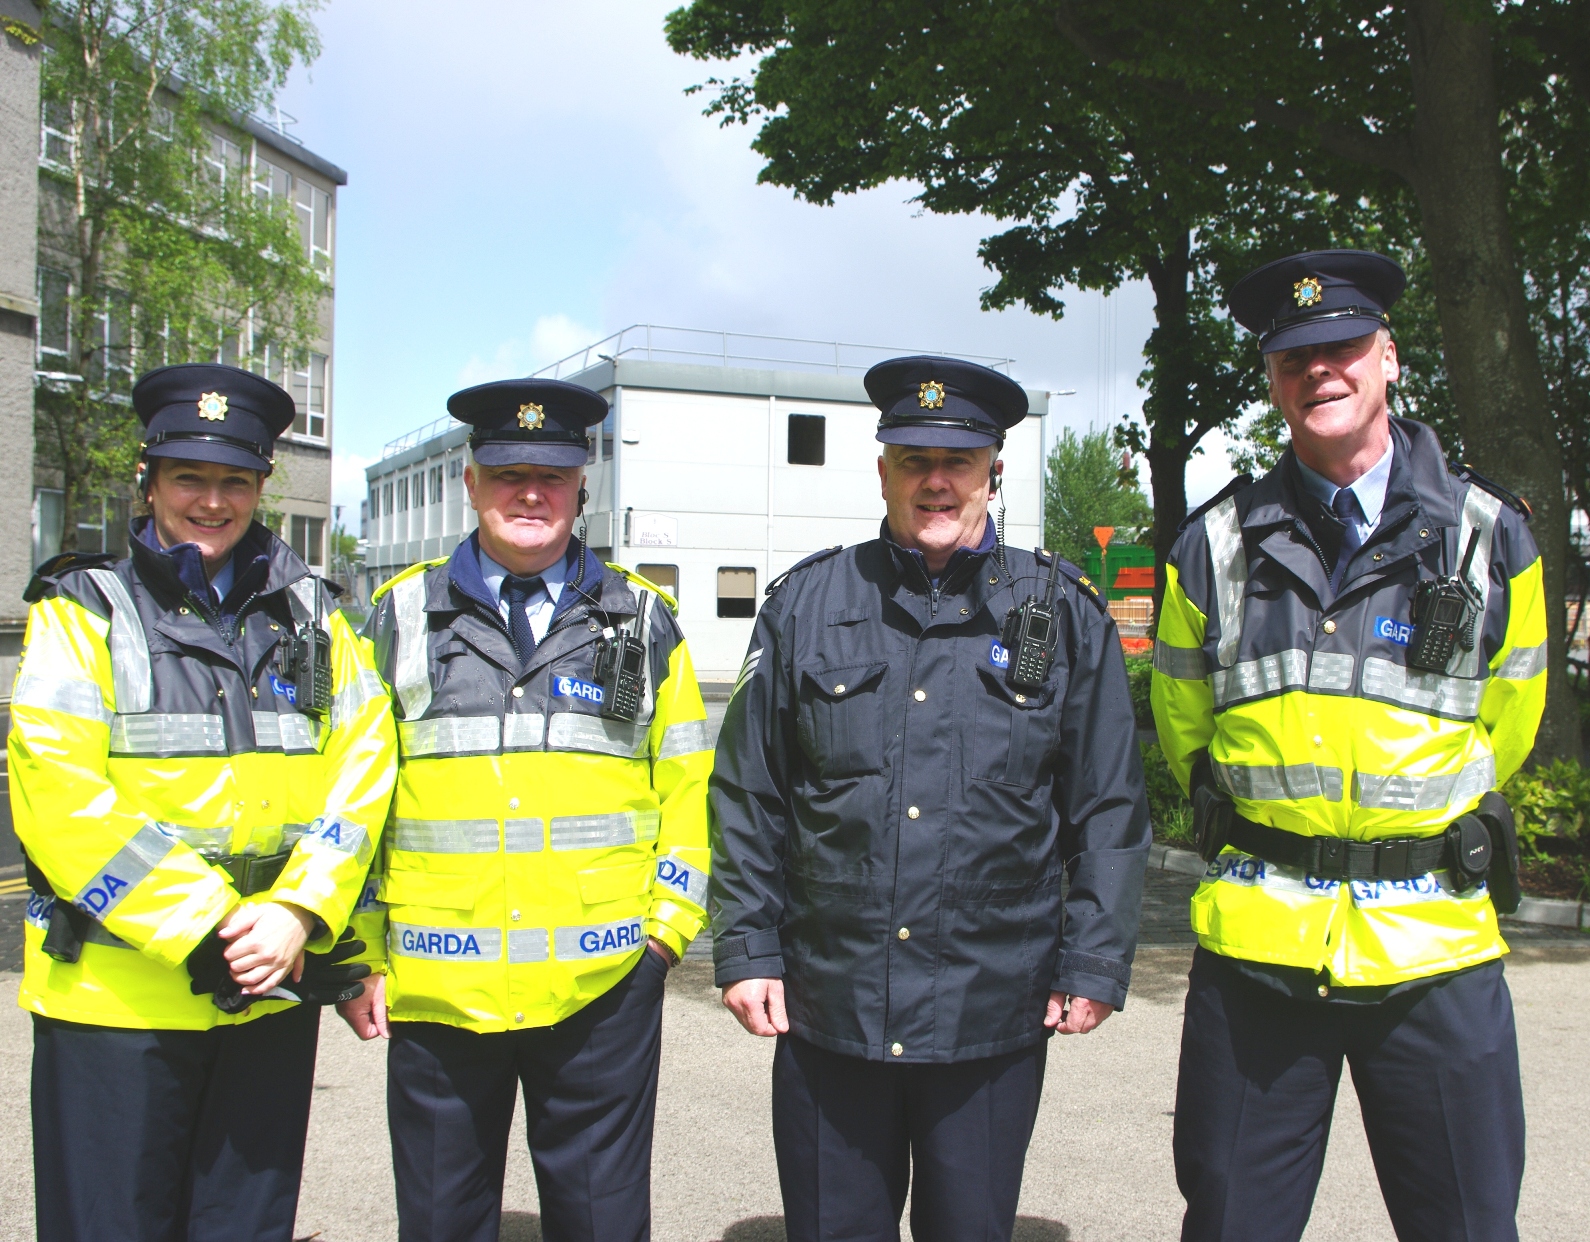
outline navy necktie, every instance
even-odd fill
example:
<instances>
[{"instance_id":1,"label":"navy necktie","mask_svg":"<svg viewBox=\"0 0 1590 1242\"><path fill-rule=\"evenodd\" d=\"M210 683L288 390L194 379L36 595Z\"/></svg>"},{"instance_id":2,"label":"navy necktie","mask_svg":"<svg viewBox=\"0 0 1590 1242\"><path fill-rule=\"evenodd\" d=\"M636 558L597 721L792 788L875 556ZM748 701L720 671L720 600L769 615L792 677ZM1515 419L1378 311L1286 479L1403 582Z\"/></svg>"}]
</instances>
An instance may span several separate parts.
<instances>
[{"instance_id":1,"label":"navy necktie","mask_svg":"<svg viewBox=\"0 0 1590 1242\"><path fill-rule=\"evenodd\" d=\"M522 577L509 575L504 578L500 592L501 598L507 603L510 635L516 653L522 664L528 664L536 646L536 642L527 612L527 605L531 597L543 588L543 583L540 577Z\"/></svg>"},{"instance_id":2,"label":"navy necktie","mask_svg":"<svg viewBox=\"0 0 1590 1242\"><path fill-rule=\"evenodd\" d=\"M1333 511L1345 524L1346 529L1331 580L1332 592L1339 592L1349 563L1353 554L1362 544L1358 525L1365 520L1363 512L1355 492L1350 488L1341 488L1335 494L1332 504Z\"/></svg>"}]
</instances>

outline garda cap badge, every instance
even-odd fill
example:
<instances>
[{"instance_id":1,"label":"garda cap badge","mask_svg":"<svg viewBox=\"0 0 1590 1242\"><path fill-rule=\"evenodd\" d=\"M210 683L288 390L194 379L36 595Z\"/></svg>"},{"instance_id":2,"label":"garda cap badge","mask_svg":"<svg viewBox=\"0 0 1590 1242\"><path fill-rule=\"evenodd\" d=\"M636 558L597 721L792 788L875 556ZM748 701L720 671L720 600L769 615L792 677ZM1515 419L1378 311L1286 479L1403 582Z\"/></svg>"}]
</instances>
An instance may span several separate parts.
<instances>
[{"instance_id":1,"label":"garda cap badge","mask_svg":"<svg viewBox=\"0 0 1590 1242\"><path fill-rule=\"evenodd\" d=\"M930 409L943 409L945 402L945 387L940 381L925 381L919 385L919 404L921 408Z\"/></svg>"},{"instance_id":2,"label":"garda cap badge","mask_svg":"<svg viewBox=\"0 0 1590 1242\"><path fill-rule=\"evenodd\" d=\"M545 418L543 406L535 403L524 403L519 407L517 418L520 427L527 430L537 430L543 427Z\"/></svg>"},{"instance_id":3,"label":"garda cap badge","mask_svg":"<svg viewBox=\"0 0 1590 1242\"><path fill-rule=\"evenodd\" d=\"M212 421L223 421L226 416L228 404L226 396L215 392L210 392L201 395L198 404L199 417Z\"/></svg>"},{"instance_id":4,"label":"garda cap badge","mask_svg":"<svg viewBox=\"0 0 1590 1242\"><path fill-rule=\"evenodd\" d=\"M1310 307L1321 301L1323 296L1323 284L1317 277L1309 276L1294 283L1294 296L1297 306L1304 308Z\"/></svg>"}]
</instances>

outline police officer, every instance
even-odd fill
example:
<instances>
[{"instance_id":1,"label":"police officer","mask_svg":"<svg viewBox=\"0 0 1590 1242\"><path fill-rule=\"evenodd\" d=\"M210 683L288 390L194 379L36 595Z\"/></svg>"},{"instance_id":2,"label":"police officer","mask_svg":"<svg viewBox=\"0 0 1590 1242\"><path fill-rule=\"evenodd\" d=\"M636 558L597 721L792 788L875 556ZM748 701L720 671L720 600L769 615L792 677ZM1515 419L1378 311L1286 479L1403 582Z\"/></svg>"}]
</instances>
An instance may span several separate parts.
<instances>
[{"instance_id":1,"label":"police officer","mask_svg":"<svg viewBox=\"0 0 1590 1242\"><path fill-rule=\"evenodd\" d=\"M401 758L393 825L379 872L379 908L359 917L374 945L386 920L384 981L342 1011L361 1037L390 1036L387 1102L403 1242L487 1242L497 1237L508 1138L517 1089L523 1089L545 1238L552 1242L628 1242L649 1237L651 1159L664 977L706 921L706 783L712 760L703 703L670 597L642 578L601 562L572 531L582 505L588 432L608 413L605 399L586 388L549 379L481 384L450 397L449 412L474 427L464 479L480 525L449 558L413 566L379 589L370 624L383 674L398 699Z\"/></svg>"},{"instance_id":2,"label":"police officer","mask_svg":"<svg viewBox=\"0 0 1590 1242\"><path fill-rule=\"evenodd\" d=\"M1258 268L1230 291L1230 313L1259 338L1272 396L1291 430L1291 448L1260 482L1241 479L1191 520L1173 549L1155 651L1153 702L1163 752L1193 799L1207 873L1191 902L1198 943L1185 1013L1174 1143L1186 1239L1296 1240L1309 1219L1344 1058L1350 1065L1385 1202L1399 1238L1511 1239L1525 1149L1518 1058L1497 913L1517 906L1516 849L1508 806L1494 791L1530 753L1546 692L1546 631L1540 560L1520 501L1468 470L1451 470L1431 429L1388 414L1387 389L1400 375L1388 314L1405 286L1401 268L1383 256L1353 250L1297 254Z\"/></svg>"},{"instance_id":3,"label":"police officer","mask_svg":"<svg viewBox=\"0 0 1590 1242\"><path fill-rule=\"evenodd\" d=\"M1120 642L1097 589L1071 564L1002 546L987 510L1003 468L998 448L1029 411L1024 389L999 372L951 358L903 357L874 366L864 383L880 412L878 465L887 515L877 540L808 557L769 589L719 741L712 786L715 821L712 886L716 973L724 1003L753 1034L775 1036L772 1124L791 1242L822 1238L895 1239L914 1165L912 1235L923 1242L1010 1237L1051 1034L1087 1032L1125 1003L1150 832Z\"/></svg>"},{"instance_id":4,"label":"police officer","mask_svg":"<svg viewBox=\"0 0 1590 1242\"><path fill-rule=\"evenodd\" d=\"M42 565L31 585L26 645L12 695L9 757L13 812L30 882L20 1003L34 1015L32 1098L38 1236L43 1242L292 1238L320 1015L318 1005L353 995L367 970L341 963L361 945L338 946L387 814L397 759L390 706L363 643L301 559L254 519L277 436L293 422L294 401L270 381L231 366L179 365L146 373L133 388L132 404L147 430L138 484L151 514L132 523L130 558L64 555ZM320 684L294 652L320 650Z\"/></svg>"}]
</instances>

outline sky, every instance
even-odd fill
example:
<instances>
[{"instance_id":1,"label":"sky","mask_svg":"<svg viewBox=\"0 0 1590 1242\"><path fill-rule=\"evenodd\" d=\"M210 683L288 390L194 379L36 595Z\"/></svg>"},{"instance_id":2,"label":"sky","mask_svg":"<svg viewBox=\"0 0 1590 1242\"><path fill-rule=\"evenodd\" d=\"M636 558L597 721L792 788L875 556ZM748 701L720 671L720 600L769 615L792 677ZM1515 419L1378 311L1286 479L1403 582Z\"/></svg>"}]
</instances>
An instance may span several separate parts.
<instances>
[{"instance_id":1,"label":"sky","mask_svg":"<svg viewBox=\"0 0 1590 1242\"><path fill-rule=\"evenodd\" d=\"M663 17L673 5L649 0L420 4L402 0L333 0L318 14L324 52L311 67L296 69L277 102L296 121L287 131L349 174L338 196L335 268L334 499L354 527L366 467L390 440L444 414L447 395L470 384L528 373L626 326L645 323L1012 358L1011 373L1028 387L1076 391L1050 404L1070 425L1107 427L1140 409L1141 346L1152 326L1152 299L1144 285L1128 285L1110 296L1070 290L1064 319L979 309L979 295L995 278L976 256L978 242L1002 228L987 218L932 216L911 203L912 186L897 182L821 207L799 202L788 189L755 183L761 162L749 145L755 130L720 126L685 89L729 68L676 56L663 38ZM1216 444L1189 469L1189 499L1211 495L1231 472Z\"/></svg>"}]
</instances>

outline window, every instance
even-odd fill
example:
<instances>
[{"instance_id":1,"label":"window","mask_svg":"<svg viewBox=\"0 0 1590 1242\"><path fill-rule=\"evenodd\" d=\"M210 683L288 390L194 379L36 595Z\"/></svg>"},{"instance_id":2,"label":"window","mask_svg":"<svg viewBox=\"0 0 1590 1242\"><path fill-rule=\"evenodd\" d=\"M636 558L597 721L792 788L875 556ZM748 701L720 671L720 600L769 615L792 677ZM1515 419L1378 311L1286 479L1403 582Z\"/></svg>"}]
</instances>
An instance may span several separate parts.
<instances>
[{"instance_id":1,"label":"window","mask_svg":"<svg viewBox=\"0 0 1590 1242\"><path fill-rule=\"evenodd\" d=\"M463 473L464 464L462 455L458 455L451 458L448 463L448 478L453 479L460 478Z\"/></svg>"},{"instance_id":2,"label":"window","mask_svg":"<svg viewBox=\"0 0 1590 1242\"><path fill-rule=\"evenodd\" d=\"M379 516L381 512L380 505L380 490L379 485L371 484L369 490L367 514L373 518Z\"/></svg>"},{"instance_id":3,"label":"window","mask_svg":"<svg viewBox=\"0 0 1590 1242\"><path fill-rule=\"evenodd\" d=\"M717 572L717 615L721 618L752 618L755 614L756 588L756 572L755 568L733 567L720 567Z\"/></svg>"},{"instance_id":4,"label":"window","mask_svg":"<svg viewBox=\"0 0 1590 1242\"><path fill-rule=\"evenodd\" d=\"M92 352L88 360L88 381L93 388L123 394L130 390L133 372L131 344L131 298L124 291L109 290L94 311L88 325L92 336Z\"/></svg>"},{"instance_id":5,"label":"window","mask_svg":"<svg viewBox=\"0 0 1590 1242\"><path fill-rule=\"evenodd\" d=\"M205 156L205 171L216 185L225 186L238 176L243 164L243 154L239 145L213 132L210 137L210 150Z\"/></svg>"},{"instance_id":6,"label":"window","mask_svg":"<svg viewBox=\"0 0 1590 1242\"><path fill-rule=\"evenodd\" d=\"M788 422L787 461L791 464L813 465L820 466L825 463L825 415L789 414Z\"/></svg>"},{"instance_id":7,"label":"window","mask_svg":"<svg viewBox=\"0 0 1590 1242\"><path fill-rule=\"evenodd\" d=\"M324 564L323 548L325 523L323 518L292 515L291 520L291 534L290 547L312 568L322 568Z\"/></svg>"},{"instance_id":8,"label":"window","mask_svg":"<svg viewBox=\"0 0 1590 1242\"><path fill-rule=\"evenodd\" d=\"M329 220L331 199L329 194L301 178L291 179L293 186L293 201L307 258L318 270L327 271L330 267L330 252L329 245L330 231Z\"/></svg>"},{"instance_id":9,"label":"window","mask_svg":"<svg viewBox=\"0 0 1590 1242\"><path fill-rule=\"evenodd\" d=\"M37 283L40 312L37 324L37 342L38 362L41 370L58 370L68 364L70 348L70 320L69 309L70 279L65 273L42 267L37 271Z\"/></svg>"},{"instance_id":10,"label":"window","mask_svg":"<svg viewBox=\"0 0 1590 1242\"><path fill-rule=\"evenodd\" d=\"M412 508L418 509L423 507L425 502L425 482L423 472L417 471L410 477L412 500Z\"/></svg>"},{"instance_id":11,"label":"window","mask_svg":"<svg viewBox=\"0 0 1590 1242\"><path fill-rule=\"evenodd\" d=\"M256 196L262 199L277 200L286 203L291 197L293 178L287 170L272 164L255 153L254 161L253 186Z\"/></svg>"},{"instance_id":12,"label":"window","mask_svg":"<svg viewBox=\"0 0 1590 1242\"><path fill-rule=\"evenodd\" d=\"M41 153L45 161L68 166L72 163L75 145L72 129L72 114L70 104L64 101L45 101L41 110Z\"/></svg>"},{"instance_id":13,"label":"window","mask_svg":"<svg viewBox=\"0 0 1590 1242\"><path fill-rule=\"evenodd\" d=\"M642 564L637 566L637 571L640 575L665 590L677 600L678 596L678 569L677 565L653 564Z\"/></svg>"},{"instance_id":14,"label":"window","mask_svg":"<svg viewBox=\"0 0 1590 1242\"><path fill-rule=\"evenodd\" d=\"M602 424L601 434L602 438L601 453L602 460L612 460L614 452L614 437L616 421L615 411L610 408L605 417Z\"/></svg>"},{"instance_id":15,"label":"window","mask_svg":"<svg viewBox=\"0 0 1590 1242\"><path fill-rule=\"evenodd\" d=\"M401 478L396 481L397 495L397 512L406 512L408 508L409 489L407 478Z\"/></svg>"},{"instance_id":16,"label":"window","mask_svg":"<svg viewBox=\"0 0 1590 1242\"><path fill-rule=\"evenodd\" d=\"M299 360L292 374L292 390L297 411L293 426L293 433L319 439L326 438L326 385L328 360L325 355L311 353Z\"/></svg>"},{"instance_id":17,"label":"window","mask_svg":"<svg viewBox=\"0 0 1590 1242\"><path fill-rule=\"evenodd\" d=\"M383 500L381 513L386 516L391 516L394 511L393 483L387 482L383 488Z\"/></svg>"},{"instance_id":18,"label":"window","mask_svg":"<svg viewBox=\"0 0 1590 1242\"><path fill-rule=\"evenodd\" d=\"M442 466L438 465L427 471L429 481L430 503L434 505L442 503L443 498L443 489L444 479Z\"/></svg>"}]
</instances>

